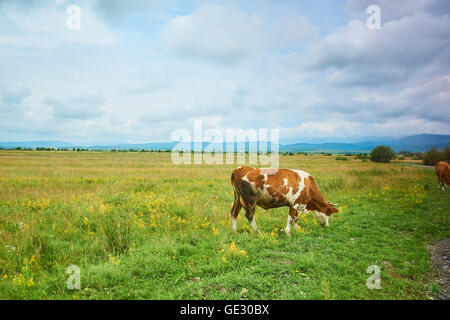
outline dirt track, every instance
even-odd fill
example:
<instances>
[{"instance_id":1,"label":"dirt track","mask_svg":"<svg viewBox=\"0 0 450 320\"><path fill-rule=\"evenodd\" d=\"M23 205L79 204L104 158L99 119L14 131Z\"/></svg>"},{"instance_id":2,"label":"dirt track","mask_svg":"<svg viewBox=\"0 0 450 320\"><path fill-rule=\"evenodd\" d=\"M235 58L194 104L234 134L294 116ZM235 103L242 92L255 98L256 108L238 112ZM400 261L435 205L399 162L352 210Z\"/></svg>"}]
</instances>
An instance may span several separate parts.
<instances>
[{"instance_id":1,"label":"dirt track","mask_svg":"<svg viewBox=\"0 0 450 320\"><path fill-rule=\"evenodd\" d=\"M410 166L422 168L429 169L435 169L435 167L434 166L422 165L417 164L405 163L393 162L396 164Z\"/></svg>"},{"instance_id":2,"label":"dirt track","mask_svg":"<svg viewBox=\"0 0 450 320\"><path fill-rule=\"evenodd\" d=\"M438 299L445 300L450 300L450 237L434 244L429 247L432 263L433 267L437 270L439 274L436 280L440 286L440 291L438 294Z\"/></svg>"}]
</instances>

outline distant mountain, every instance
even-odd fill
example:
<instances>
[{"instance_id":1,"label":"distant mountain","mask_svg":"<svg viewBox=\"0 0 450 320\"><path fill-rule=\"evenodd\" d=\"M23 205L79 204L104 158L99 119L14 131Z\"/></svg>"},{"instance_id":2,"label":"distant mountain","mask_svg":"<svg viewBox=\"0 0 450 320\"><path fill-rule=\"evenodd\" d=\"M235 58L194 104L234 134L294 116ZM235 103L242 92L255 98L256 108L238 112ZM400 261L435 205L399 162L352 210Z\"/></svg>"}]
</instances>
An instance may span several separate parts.
<instances>
[{"instance_id":1,"label":"distant mountain","mask_svg":"<svg viewBox=\"0 0 450 320\"><path fill-rule=\"evenodd\" d=\"M381 143L367 142L363 142L361 143L355 143L351 144L347 143L322 143L318 144L300 143L295 144L291 145L280 145L280 152L369 152L378 145Z\"/></svg>"},{"instance_id":2,"label":"distant mountain","mask_svg":"<svg viewBox=\"0 0 450 320\"><path fill-rule=\"evenodd\" d=\"M334 138L330 137L312 138L302 138L302 143L312 144L335 143L353 144L370 141L378 143L386 141L393 141L398 139L398 137L388 137L366 136L364 137L338 137ZM300 139L292 138L284 138L279 141L283 145L290 145L299 143Z\"/></svg>"},{"instance_id":3,"label":"distant mountain","mask_svg":"<svg viewBox=\"0 0 450 320\"><path fill-rule=\"evenodd\" d=\"M109 150L113 149L118 150L128 150L132 149L137 150L172 150L175 146L178 143L174 142L163 142L161 143L156 143L134 144L127 144L105 145L96 145L87 147L87 149L96 150Z\"/></svg>"},{"instance_id":4,"label":"distant mountain","mask_svg":"<svg viewBox=\"0 0 450 320\"><path fill-rule=\"evenodd\" d=\"M66 142L60 141L21 141L19 142L0 142L0 147L7 149L15 148L19 147L24 148L34 148L38 147L57 148L70 148L75 146L71 144Z\"/></svg>"},{"instance_id":5,"label":"distant mountain","mask_svg":"<svg viewBox=\"0 0 450 320\"><path fill-rule=\"evenodd\" d=\"M352 153L365 152L369 152L378 145L387 145L397 152L404 150L414 152L423 152L433 147L440 149L445 148L450 142L450 135L419 134L419 135L409 136L395 140L384 140L375 138L371 141L356 142L350 143L333 142L319 143L299 143L278 146L280 152L346 152ZM175 148L179 150L187 149L194 150L205 149L210 143L203 142L201 148L195 147L193 141L189 147L189 143L167 142L162 142L158 143L130 144L95 145L81 148L93 150L109 150L113 149L120 150L171 150ZM0 142L0 148L10 149L19 147L26 148L48 147L51 148L79 148L80 146L65 142L57 141L25 141L21 142ZM267 151L271 151L271 146L269 142L259 141L260 145L267 144ZM246 142L244 147L247 152L250 148L250 144ZM226 150L226 143L223 143L223 150ZM237 143L234 143L234 150L237 150ZM217 148L221 144L216 144Z\"/></svg>"},{"instance_id":6,"label":"distant mountain","mask_svg":"<svg viewBox=\"0 0 450 320\"><path fill-rule=\"evenodd\" d=\"M450 135L442 135L422 134L420 135L408 136L397 140L383 141L369 141L354 143L331 143L311 144L301 143L290 145L286 145L280 146L280 151L297 152L305 151L310 152L369 152L377 146L384 145L391 147L394 151L399 152L403 150L413 152L423 152L429 150L432 146L441 149L445 148L450 142Z\"/></svg>"},{"instance_id":7,"label":"distant mountain","mask_svg":"<svg viewBox=\"0 0 450 320\"><path fill-rule=\"evenodd\" d=\"M422 152L434 147L441 149L445 148L450 142L450 135L442 135L424 134L418 135L408 136L398 140L389 142L388 146L391 146L394 150L398 152L403 150L407 151L416 152Z\"/></svg>"}]
</instances>

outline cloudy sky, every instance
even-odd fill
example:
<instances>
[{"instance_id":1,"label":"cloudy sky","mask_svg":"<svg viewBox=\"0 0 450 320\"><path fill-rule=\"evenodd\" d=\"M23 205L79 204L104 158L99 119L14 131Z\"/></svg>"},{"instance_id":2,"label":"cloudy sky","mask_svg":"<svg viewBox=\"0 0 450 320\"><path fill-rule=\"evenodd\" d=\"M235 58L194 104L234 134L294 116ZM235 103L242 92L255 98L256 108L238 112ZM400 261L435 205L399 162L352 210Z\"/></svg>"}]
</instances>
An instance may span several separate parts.
<instances>
[{"instance_id":1,"label":"cloudy sky","mask_svg":"<svg viewBox=\"0 0 450 320\"><path fill-rule=\"evenodd\" d=\"M59 140L82 144L122 142L135 143L169 141L173 131L182 127L192 131L194 121L202 120L204 128L280 128L280 141L347 140L369 137L395 137L423 133L450 134L450 0L330 0L276 1L254 0L239 1L81 0L0 0L0 141ZM369 30L366 25L368 5L377 4L381 10L381 30ZM81 7L81 30L69 30L67 7L72 4Z\"/></svg>"}]
</instances>

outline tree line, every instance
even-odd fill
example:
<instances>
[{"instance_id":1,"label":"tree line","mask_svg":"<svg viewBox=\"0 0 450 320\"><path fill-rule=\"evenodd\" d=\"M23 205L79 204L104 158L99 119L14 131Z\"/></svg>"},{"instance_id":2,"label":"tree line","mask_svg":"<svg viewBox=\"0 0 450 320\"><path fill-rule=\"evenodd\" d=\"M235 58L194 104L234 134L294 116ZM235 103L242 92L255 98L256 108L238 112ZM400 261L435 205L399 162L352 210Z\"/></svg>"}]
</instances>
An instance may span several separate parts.
<instances>
[{"instance_id":1,"label":"tree line","mask_svg":"<svg viewBox=\"0 0 450 320\"><path fill-rule=\"evenodd\" d=\"M439 150L435 147L430 148L427 152L419 152L401 151L398 153L394 152L390 147L381 145L376 147L369 153L343 153L335 159L338 160L347 160L346 156L356 156L355 158L363 161L364 162L368 161L384 163L389 163L392 159L403 160L408 157L414 160L422 160L424 165L434 165L440 161L445 161L450 162L450 144L442 150ZM171 150L145 149L103 149L73 148L64 148L42 147L30 148L16 147L11 150L32 151L71 151L82 152L86 151L109 152L171 152ZM332 156L333 154L329 152L280 152L280 155L290 156L320 154L327 156ZM8 150L2 147L1 146L0 150Z\"/></svg>"},{"instance_id":2,"label":"tree line","mask_svg":"<svg viewBox=\"0 0 450 320\"><path fill-rule=\"evenodd\" d=\"M394 159L403 160L407 157L411 157L415 160L422 160L424 165L434 165L440 161L450 161L450 142L447 147L442 150L439 150L435 147L430 148L427 152L418 152L400 151L397 155L389 146L379 146L373 149L370 154L360 154L356 157L363 160L367 160L370 158L371 161L376 162L387 163Z\"/></svg>"}]
</instances>

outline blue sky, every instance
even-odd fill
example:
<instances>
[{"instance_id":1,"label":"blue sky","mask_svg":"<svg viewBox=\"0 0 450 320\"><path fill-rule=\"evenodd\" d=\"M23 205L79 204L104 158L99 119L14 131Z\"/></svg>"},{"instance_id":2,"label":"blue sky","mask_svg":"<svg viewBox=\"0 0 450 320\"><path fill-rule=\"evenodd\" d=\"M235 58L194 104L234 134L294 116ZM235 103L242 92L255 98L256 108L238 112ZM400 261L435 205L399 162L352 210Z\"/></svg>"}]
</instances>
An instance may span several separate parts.
<instances>
[{"instance_id":1,"label":"blue sky","mask_svg":"<svg viewBox=\"0 0 450 320\"><path fill-rule=\"evenodd\" d=\"M423 133L450 134L450 1L437 0L259 1L210 1L30 0L14 1L0 0L0 141L43 140L61 140L82 144L124 142L132 143L170 141L171 132L180 128L192 129L195 121L202 120L204 128L239 129L280 128L280 141L351 140L372 137L395 137ZM66 9L71 3L81 7L81 30L68 30ZM366 8L373 4L381 8L381 30L368 30Z\"/></svg>"}]
</instances>

